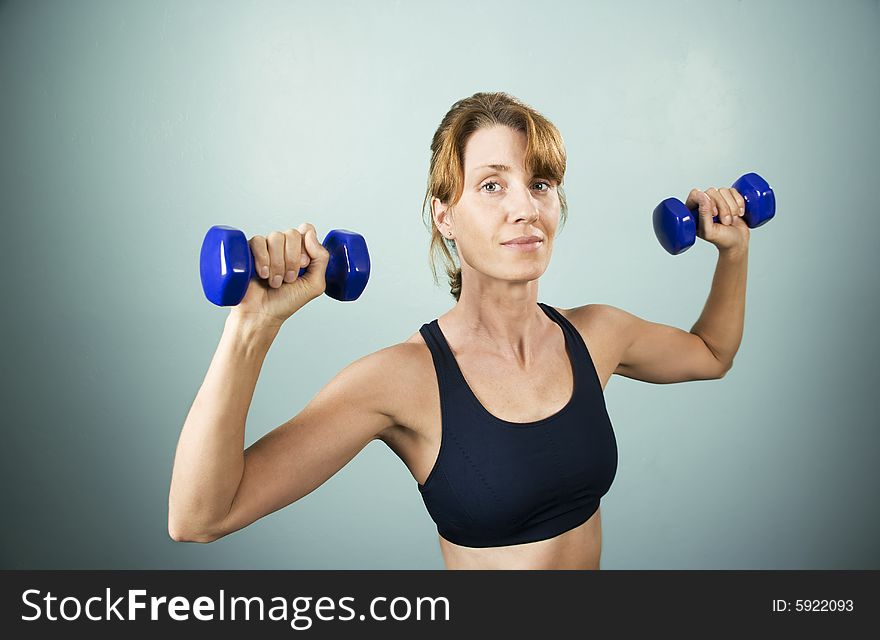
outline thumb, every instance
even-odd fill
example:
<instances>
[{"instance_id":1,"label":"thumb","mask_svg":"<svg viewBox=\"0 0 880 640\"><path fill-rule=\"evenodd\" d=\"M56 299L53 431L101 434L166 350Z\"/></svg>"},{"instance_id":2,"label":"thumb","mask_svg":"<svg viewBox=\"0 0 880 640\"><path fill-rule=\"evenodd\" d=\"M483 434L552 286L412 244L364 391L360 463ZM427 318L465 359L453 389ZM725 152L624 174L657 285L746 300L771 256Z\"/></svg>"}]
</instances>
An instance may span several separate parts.
<instances>
[{"instance_id":1,"label":"thumb","mask_svg":"<svg viewBox=\"0 0 880 640\"><path fill-rule=\"evenodd\" d=\"M693 210L698 207L700 213L707 212L716 214L715 207L710 196L706 192L694 189L689 193L685 203L686 208Z\"/></svg>"},{"instance_id":2,"label":"thumb","mask_svg":"<svg viewBox=\"0 0 880 640\"><path fill-rule=\"evenodd\" d=\"M715 207L709 195L702 191L695 189L689 194L686 205L692 211L696 206L699 219L698 232L698 236L705 238L712 235L714 223L713 216L716 215Z\"/></svg>"}]
</instances>

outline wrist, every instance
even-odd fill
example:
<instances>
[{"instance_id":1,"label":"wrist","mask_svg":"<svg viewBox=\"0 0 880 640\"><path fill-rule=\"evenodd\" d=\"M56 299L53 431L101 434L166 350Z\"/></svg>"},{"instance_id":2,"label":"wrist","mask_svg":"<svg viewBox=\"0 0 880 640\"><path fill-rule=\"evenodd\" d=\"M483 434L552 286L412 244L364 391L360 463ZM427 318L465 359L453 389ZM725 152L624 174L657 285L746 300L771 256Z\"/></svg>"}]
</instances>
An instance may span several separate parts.
<instances>
[{"instance_id":1,"label":"wrist","mask_svg":"<svg viewBox=\"0 0 880 640\"><path fill-rule=\"evenodd\" d=\"M745 244L741 246L719 248L719 257L730 260L744 260L748 255L748 244Z\"/></svg>"},{"instance_id":2,"label":"wrist","mask_svg":"<svg viewBox=\"0 0 880 640\"><path fill-rule=\"evenodd\" d=\"M238 311L235 307L230 311L225 323L226 328L249 342L258 342L264 340L272 341L279 331L282 323L280 320L259 313Z\"/></svg>"}]
</instances>

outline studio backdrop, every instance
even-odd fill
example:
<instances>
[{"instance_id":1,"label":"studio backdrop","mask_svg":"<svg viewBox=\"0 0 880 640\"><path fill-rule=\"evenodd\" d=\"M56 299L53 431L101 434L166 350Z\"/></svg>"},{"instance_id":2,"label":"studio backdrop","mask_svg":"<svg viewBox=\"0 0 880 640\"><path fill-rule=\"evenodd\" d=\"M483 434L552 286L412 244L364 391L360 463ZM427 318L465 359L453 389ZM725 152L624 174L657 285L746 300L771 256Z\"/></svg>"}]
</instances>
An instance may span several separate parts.
<instances>
[{"instance_id":1,"label":"studio backdrop","mask_svg":"<svg viewBox=\"0 0 880 640\"><path fill-rule=\"evenodd\" d=\"M249 236L311 222L322 239L331 228L353 229L367 239L372 263L370 282L357 302L316 299L286 322L266 358L248 416L245 446L295 415L342 367L367 354L404 340L455 304L445 284L434 285L428 261L429 232L422 215L432 134L453 102L481 91L505 91L538 110L562 132L569 160L564 184L570 209L537 298L560 309L605 302L655 322L691 329L707 299L718 250L702 240L681 256L668 255L655 239L650 214L664 197L684 199L692 188L725 187L750 170L765 176L777 195L777 217L751 234L744 337L732 370L722 379L661 386L613 376L604 394L620 450L617 477L602 503L602 569L880 569L878 388L877 174L880 163L880 5L875 1L572 1L546 3L458 1L176 2L10 1L0 3L0 200L4 230L3 314L2 569L284 568L289 569L442 569L437 533L407 467L381 441L372 442L334 477L303 499L209 545L173 542L168 533L168 490L177 437L219 341L228 310L206 301L199 279L199 248L206 231L216 223L240 228Z\"/></svg>"}]
</instances>

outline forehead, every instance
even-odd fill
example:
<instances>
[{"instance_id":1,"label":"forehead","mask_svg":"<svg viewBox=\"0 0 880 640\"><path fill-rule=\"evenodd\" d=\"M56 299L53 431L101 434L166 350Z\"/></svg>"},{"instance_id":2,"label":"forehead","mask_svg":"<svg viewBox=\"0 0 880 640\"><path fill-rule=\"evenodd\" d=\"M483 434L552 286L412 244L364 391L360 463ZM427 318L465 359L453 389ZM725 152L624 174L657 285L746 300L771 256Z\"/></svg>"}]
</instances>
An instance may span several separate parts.
<instances>
[{"instance_id":1,"label":"forehead","mask_svg":"<svg viewBox=\"0 0 880 640\"><path fill-rule=\"evenodd\" d=\"M465 171L473 171L484 165L493 164L504 164L515 168L522 166L527 144L526 133L503 126L494 127L481 129L472 134L466 143L464 157Z\"/></svg>"}]
</instances>

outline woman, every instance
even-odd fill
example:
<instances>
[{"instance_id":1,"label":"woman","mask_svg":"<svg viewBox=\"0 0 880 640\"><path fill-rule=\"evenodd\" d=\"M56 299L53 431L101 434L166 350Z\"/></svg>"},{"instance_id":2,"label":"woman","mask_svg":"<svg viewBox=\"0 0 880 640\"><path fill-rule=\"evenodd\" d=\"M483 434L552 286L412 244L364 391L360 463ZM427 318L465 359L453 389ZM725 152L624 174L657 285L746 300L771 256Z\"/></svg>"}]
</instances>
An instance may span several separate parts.
<instances>
[{"instance_id":1,"label":"woman","mask_svg":"<svg viewBox=\"0 0 880 640\"><path fill-rule=\"evenodd\" d=\"M261 277L252 281L243 301L230 312L215 356L180 434L169 495L169 534L177 541L211 542L304 497L332 476L375 438L384 441L407 465L437 526L446 568L599 569L601 547L600 497L608 491L617 469L617 445L602 395L612 373L659 384L721 378L730 367L742 337L749 231L742 219L745 201L734 189L692 190L685 205L699 209L701 237L719 247L719 259L707 304L691 332L644 320L610 305L594 304L563 310L537 302L538 279L548 267L557 230L567 211L562 185L566 160L562 139L555 127L536 111L504 93L479 93L452 106L434 136L426 203L430 197L432 252L444 260L456 306L405 341L356 360L338 374L293 418L243 450L246 417L263 359L284 321L325 290L324 274L329 257L311 224L249 240ZM309 266L301 278L296 278L299 266Z\"/></svg>"}]
</instances>

